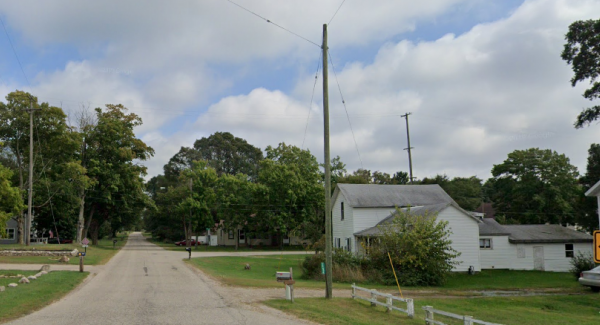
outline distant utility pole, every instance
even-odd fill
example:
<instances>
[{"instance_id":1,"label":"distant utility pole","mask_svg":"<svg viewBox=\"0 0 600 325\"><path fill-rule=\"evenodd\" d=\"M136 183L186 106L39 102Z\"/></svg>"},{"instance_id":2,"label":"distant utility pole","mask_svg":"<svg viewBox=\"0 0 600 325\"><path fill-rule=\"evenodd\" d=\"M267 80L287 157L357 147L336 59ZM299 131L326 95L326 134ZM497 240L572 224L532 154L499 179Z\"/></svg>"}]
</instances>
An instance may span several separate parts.
<instances>
[{"instance_id":1,"label":"distant utility pole","mask_svg":"<svg viewBox=\"0 0 600 325\"><path fill-rule=\"evenodd\" d=\"M326 284L326 298L331 300L332 296L332 235L331 204L331 179L330 148L329 125L328 89L328 56L327 33L327 24L323 24L323 42L322 46L323 54L323 102L324 124L324 129L325 179L325 218L326 246L325 250L326 256L325 266Z\"/></svg>"},{"instance_id":2,"label":"distant utility pole","mask_svg":"<svg viewBox=\"0 0 600 325\"><path fill-rule=\"evenodd\" d=\"M406 123L407 139L408 147L403 150L408 150L409 164L410 182L412 185L413 181L412 161L411 149L413 149L410 144L410 140L409 125L408 116L413 114L409 112L404 115L401 115L401 117L406 118Z\"/></svg>"},{"instance_id":3,"label":"distant utility pole","mask_svg":"<svg viewBox=\"0 0 600 325\"><path fill-rule=\"evenodd\" d=\"M25 110L30 114L30 151L29 162L28 201L28 212L26 218L24 227L25 243L28 247L30 244L31 233L32 215L32 193L33 171L33 166L34 162L33 157L33 113L41 109L33 109L33 100L31 97L30 102L30 108Z\"/></svg>"}]
</instances>

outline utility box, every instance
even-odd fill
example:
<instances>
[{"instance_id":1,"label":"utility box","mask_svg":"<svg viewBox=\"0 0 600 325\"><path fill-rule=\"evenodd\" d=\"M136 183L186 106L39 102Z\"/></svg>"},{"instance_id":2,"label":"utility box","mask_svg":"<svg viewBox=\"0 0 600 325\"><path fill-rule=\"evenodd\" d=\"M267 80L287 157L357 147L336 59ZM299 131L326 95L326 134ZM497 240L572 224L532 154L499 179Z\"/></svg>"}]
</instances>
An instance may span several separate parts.
<instances>
[{"instance_id":1,"label":"utility box","mask_svg":"<svg viewBox=\"0 0 600 325\"><path fill-rule=\"evenodd\" d=\"M292 280L291 273L289 272L282 272L278 271L277 273L276 271L276 278L277 282L282 282L290 280Z\"/></svg>"}]
</instances>

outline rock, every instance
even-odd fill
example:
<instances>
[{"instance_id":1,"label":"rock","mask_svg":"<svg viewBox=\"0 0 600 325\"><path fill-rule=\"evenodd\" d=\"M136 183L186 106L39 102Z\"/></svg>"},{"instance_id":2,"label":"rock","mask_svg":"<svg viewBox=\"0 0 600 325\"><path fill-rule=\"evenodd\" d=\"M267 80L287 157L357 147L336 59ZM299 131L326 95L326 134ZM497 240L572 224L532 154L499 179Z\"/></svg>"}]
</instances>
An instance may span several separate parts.
<instances>
[{"instance_id":1,"label":"rock","mask_svg":"<svg viewBox=\"0 0 600 325\"><path fill-rule=\"evenodd\" d=\"M40 270L40 271L45 272L43 271L48 272L50 269L50 265L43 265Z\"/></svg>"},{"instance_id":2,"label":"rock","mask_svg":"<svg viewBox=\"0 0 600 325\"><path fill-rule=\"evenodd\" d=\"M71 256L78 256L79 251L76 249L74 249L71 253L70 252Z\"/></svg>"},{"instance_id":3,"label":"rock","mask_svg":"<svg viewBox=\"0 0 600 325\"><path fill-rule=\"evenodd\" d=\"M29 279L28 279L24 277L23 278L22 277L20 281L19 279L19 283L25 283L23 284L27 283L30 283Z\"/></svg>"},{"instance_id":4,"label":"rock","mask_svg":"<svg viewBox=\"0 0 600 325\"><path fill-rule=\"evenodd\" d=\"M37 277L32 275L33 276L26 277L30 280L36 280L37 278Z\"/></svg>"},{"instance_id":5,"label":"rock","mask_svg":"<svg viewBox=\"0 0 600 325\"><path fill-rule=\"evenodd\" d=\"M250 264L247 263L244 268L246 270L250 270L251 268Z\"/></svg>"},{"instance_id":6,"label":"rock","mask_svg":"<svg viewBox=\"0 0 600 325\"><path fill-rule=\"evenodd\" d=\"M46 271L41 271L40 273L43 275L48 274L48 272Z\"/></svg>"},{"instance_id":7,"label":"rock","mask_svg":"<svg viewBox=\"0 0 600 325\"><path fill-rule=\"evenodd\" d=\"M11 283L7 285L9 286L7 287L16 287L19 285L15 283Z\"/></svg>"},{"instance_id":8,"label":"rock","mask_svg":"<svg viewBox=\"0 0 600 325\"><path fill-rule=\"evenodd\" d=\"M62 263L68 263L70 259L65 255L66 256L62 256L58 261Z\"/></svg>"},{"instance_id":9,"label":"rock","mask_svg":"<svg viewBox=\"0 0 600 325\"><path fill-rule=\"evenodd\" d=\"M5 291L5 287L4 286L0 286L0 292L1 292Z\"/></svg>"},{"instance_id":10,"label":"rock","mask_svg":"<svg viewBox=\"0 0 600 325\"><path fill-rule=\"evenodd\" d=\"M34 277L38 278L42 276L42 273L40 272L34 275L36 276Z\"/></svg>"}]
</instances>

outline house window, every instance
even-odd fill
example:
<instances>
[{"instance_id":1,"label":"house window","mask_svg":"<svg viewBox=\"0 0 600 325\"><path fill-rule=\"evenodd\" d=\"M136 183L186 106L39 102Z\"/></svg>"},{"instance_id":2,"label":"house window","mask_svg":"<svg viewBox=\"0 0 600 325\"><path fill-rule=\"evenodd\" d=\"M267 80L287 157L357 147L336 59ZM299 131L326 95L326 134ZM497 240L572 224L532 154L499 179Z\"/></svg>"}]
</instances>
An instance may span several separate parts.
<instances>
[{"instance_id":1,"label":"house window","mask_svg":"<svg viewBox=\"0 0 600 325\"><path fill-rule=\"evenodd\" d=\"M479 243L480 241L480 249L492 249L492 239L490 238L480 238Z\"/></svg>"},{"instance_id":2,"label":"house window","mask_svg":"<svg viewBox=\"0 0 600 325\"><path fill-rule=\"evenodd\" d=\"M347 249L350 253L351 251L351 240L350 238L346 238Z\"/></svg>"},{"instance_id":3,"label":"house window","mask_svg":"<svg viewBox=\"0 0 600 325\"><path fill-rule=\"evenodd\" d=\"M229 230L228 233L228 239L234 239L234 234L233 230Z\"/></svg>"},{"instance_id":4,"label":"house window","mask_svg":"<svg viewBox=\"0 0 600 325\"><path fill-rule=\"evenodd\" d=\"M238 239L241 240L245 240L245 232L242 230L238 230Z\"/></svg>"},{"instance_id":5,"label":"house window","mask_svg":"<svg viewBox=\"0 0 600 325\"><path fill-rule=\"evenodd\" d=\"M341 202L341 220L343 221L345 216L344 215L344 204L345 203Z\"/></svg>"},{"instance_id":6,"label":"house window","mask_svg":"<svg viewBox=\"0 0 600 325\"><path fill-rule=\"evenodd\" d=\"M7 228L6 231L6 239L10 240L14 240L15 238L15 229L13 228Z\"/></svg>"},{"instance_id":7,"label":"house window","mask_svg":"<svg viewBox=\"0 0 600 325\"><path fill-rule=\"evenodd\" d=\"M573 244L565 244L565 257L569 258L573 258L574 256Z\"/></svg>"},{"instance_id":8,"label":"house window","mask_svg":"<svg viewBox=\"0 0 600 325\"><path fill-rule=\"evenodd\" d=\"M335 247L337 248L341 248L341 238L335 238Z\"/></svg>"}]
</instances>

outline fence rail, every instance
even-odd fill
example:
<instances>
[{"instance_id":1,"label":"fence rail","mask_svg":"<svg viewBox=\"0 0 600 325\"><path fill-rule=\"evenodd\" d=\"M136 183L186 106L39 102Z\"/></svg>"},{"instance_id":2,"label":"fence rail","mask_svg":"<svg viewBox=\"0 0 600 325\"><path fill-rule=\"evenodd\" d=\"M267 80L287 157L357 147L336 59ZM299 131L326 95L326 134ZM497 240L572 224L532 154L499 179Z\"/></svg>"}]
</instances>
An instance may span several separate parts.
<instances>
[{"instance_id":1,"label":"fence rail","mask_svg":"<svg viewBox=\"0 0 600 325\"><path fill-rule=\"evenodd\" d=\"M378 305L382 306L386 308L388 312L395 310L405 313L411 318L414 318L414 304L413 299L407 298L402 298L396 297L390 294L381 293L376 290L359 287L352 283L352 299L359 299L371 302L371 306ZM393 305L394 300L395 301L405 302L407 306L406 309L401 308ZM366 292L371 294L370 298L363 297L356 295L356 290ZM385 303L378 300L377 297L382 297L387 299Z\"/></svg>"},{"instance_id":2,"label":"fence rail","mask_svg":"<svg viewBox=\"0 0 600 325\"><path fill-rule=\"evenodd\" d=\"M426 319L425 317L426 324L431 325L435 324L438 325L446 325L444 322L438 321L434 319L434 315L437 314L451 318L459 320L463 320L464 325L472 325L476 324L485 325L501 325L501 324L486 322L481 320L473 319L472 316L460 315L435 309L431 306L423 306L422 308L426 314Z\"/></svg>"}]
</instances>

